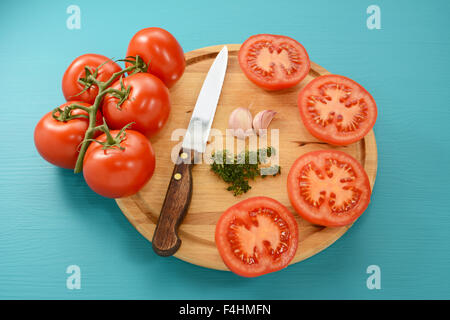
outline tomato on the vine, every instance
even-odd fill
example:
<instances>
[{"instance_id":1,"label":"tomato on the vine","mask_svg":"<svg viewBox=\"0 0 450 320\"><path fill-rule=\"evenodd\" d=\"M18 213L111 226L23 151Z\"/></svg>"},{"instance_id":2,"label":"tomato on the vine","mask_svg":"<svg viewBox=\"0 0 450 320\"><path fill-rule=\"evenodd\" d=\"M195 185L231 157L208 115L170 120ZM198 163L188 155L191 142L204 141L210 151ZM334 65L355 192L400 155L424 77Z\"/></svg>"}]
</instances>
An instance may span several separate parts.
<instances>
[{"instance_id":1,"label":"tomato on the vine","mask_svg":"<svg viewBox=\"0 0 450 320\"><path fill-rule=\"evenodd\" d=\"M346 77L338 75L324 75L314 79L305 86L300 92L298 98L298 106L302 120L306 128L312 135L321 140L336 145L345 145L353 143L361 139L371 130L375 123L377 116L377 107L372 95L356 82Z\"/></svg>"},{"instance_id":2,"label":"tomato on the vine","mask_svg":"<svg viewBox=\"0 0 450 320\"><path fill-rule=\"evenodd\" d=\"M118 146L104 149L103 145L97 142L92 142L89 146L84 157L83 168L83 174L86 181L90 188L97 193L105 197L112 198L118 198L132 195L139 191L149 180L152 176L155 168L155 155L151 144L145 136L138 132L133 130L125 130L125 137ZM108 139L105 133L97 137L97 141L104 142ZM115 136L120 132L117 130L110 130L111 136Z\"/></svg>"},{"instance_id":3,"label":"tomato on the vine","mask_svg":"<svg viewBox=\"0 0 450 320\"><path fill-rule=\"evenodd\" d=\"M185 59L182 47L180 45L174 36L166 30L155 27L151 27L140 30L134 35L129 44L126 56L134 56L139 55L148 66L148 72L155 75L163 81L168 88L172 87L177 82L184 72L185 66ZM126 63L127 68L130 64Z\"/></svg>"},{"instance_id":4,"label":"tomato on the vine","mask_svg":"<svg viewBox=\"0 0 450 320\"><path fill-rule=\"evenodd\" d=\"M223 213L216 226L215 241L220 254L224 262L232 272L245 277L254 277L279 270L286 267L293 258L296 252L298 244L298 226L293 214L283 205L276 200L266 197L253 197L235 204Z\"/></svg>"},{"instance_id":5,"label":"tomato on the vine","mask_svg":"<svg viewBox=\"0 0 450 320\"><path fill-rule=\"evenodd\" d=\"M65 71L62 81L62 91L67 101L72 100L76 100L83 101L92 105L98 93L98 89L97 85L93 84L87 90L80 94L85 88L84 84L80 83L79 79L85 79L86 75L85 67L87 66L93 75L95 71L97 67L98 69L97 75L96 79L105 83L113 74L122 70L118 64L105 56L97 54L85 54L76 58ZM101 64L102 66L98 68Z\"/></svg>"},{"instance_id":6,"label":"tomato on the vine","mask_svg":"<svg viewBox=\"0 0 450 320\"><path fill-rule=\"evenodd\" d=\"M54 165L64 168L70 169L74 169L77 158L79 154L79 147L83 140L89 125L88 115L86 111L79 109L75 109L70 113L73 115L85 115L86 117L75 118L67 121L59 121L52 116L53 112L49 112L41 118L35 128L34 135L34 140L36 148L40 155L46 160ZM83 102L69 101L59 107L62 111L71 104L75 103L87 107L92 107L88 104ZM97 112L97 124L101 124L101 115Z\"/></svg>"},{"instance_id":7,"label":"tomato on the vine","mask_svg":"<svg viewBox=\"0 0 450 320\"><path fill-rule=\"evenodd\" d=\"M147 73L137 73L123 79L123 86L127 88L130 87L130 92L127 99L119 106L117 106L119 99L108 93L104 98L102 104L102 112L110 128L115 129L120 129L129 123L133 123L131 128L140 132L149 137L154 135L165 125L170 113L170 106L169 91L162 81L154 75ZM120 79L110 87L119 90L121 89Z\"/></svg>"},{"instance_id":8,"label":"tomato on the vine","mask_svg":"<svg viewBox=\"0 0 450 320\"><path fill-rule=\"evenodd\" d=\"M356 159L346 153L335 150L321 150L307 153L298 158L289 170L287 188L290 201L295 210L305 219L314 224L332 227L342 226L353 223L366 209L370 203L371 190L368 177L364 169Z\"/></svg>"},{"instance_id":9,"label":"tomato on the vine","mask_svg":"<svg viewBox=\"0 0 450 320\"><path fill-rule=\"evenodd\" d=\"M260 34L249 37L241 46L238 57L240 66L247 78L257 85L267 90L278 90L288 88L294 86L306 77L310 69L310 61L307 53L303 46L295 40L286 36L266 34Z\"/></svg>"}]
</instances>

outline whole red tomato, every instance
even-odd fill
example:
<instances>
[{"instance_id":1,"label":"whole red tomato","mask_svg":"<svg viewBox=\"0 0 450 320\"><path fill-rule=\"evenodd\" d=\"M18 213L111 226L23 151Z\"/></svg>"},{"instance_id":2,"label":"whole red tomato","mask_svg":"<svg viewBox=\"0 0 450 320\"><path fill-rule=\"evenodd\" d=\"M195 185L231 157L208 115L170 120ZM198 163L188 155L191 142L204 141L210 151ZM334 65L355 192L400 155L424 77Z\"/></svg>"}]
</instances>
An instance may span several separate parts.
<instances>
[{"instance_id":1,"label":"whole red tomato","mask_svg":"<svg viewBox=\"0 0 450 320\"><path fill-rule=\"evenodd\" d=\"M146 136L150 137L157 133L165 124L170 114L170 106L169 91L162 81L154 75L146 73L138 73L123 79L123 85L131 88L128 98L118 108L117 106L119 99L109 94L104 97L102 104L102 112L110 128L115 129L121 129L126 125L133 122L132 129L140 132ZM120 90L122 84L118 81L110 87Z\"/></svg>"},{"instance_id":2,"label":"whole red tomato","mask_svg":"<svg viewBox=\"0 0 450 320\"><path fill-rule=\"evenodd\" d=\"M85 70L85 66L88 66L92 74L94 73L96 68L107 61L109 61L101 67L98 70L97 80L105 82L115 73L121 71L121 67L116 63L105 56L97 54L85 54L80 56L73 61L65 71L62 81L62 87L63 93L67 101L75 99L81 101L93 104L98 92L98 88L95 84L81 94L77 95L83 90L85 86L77 80L81 78L85 78L86 74Z\"/></svg>"},{"instance_id":3,"label":"whole red tomato","mask_svg":"<svg viewBox=\"0 0 450 320\"><path fill-rule=\"evenodd\" d=\"M139 191L149 180L153 174L155 166L155 157L153 149L149 141L139 132L132 130L126 130L126 135L123 141L119 142L122 149L115 147L104 150L102 145L96 142L92 142L89 146L84 157L83 168L83 174L86 181L90 188L97 193L105 197L112 198L118 198L132 195ZM96 139L102 142L106 142L106 135L102 134ZM112 130L111 133L114 138L118 134L119 130Z\"/></svg>"},{"instance_id":4,"label":"whole red tomato","mask_svg":"<svg viewBox=\"0 0 450 320\"><path fill-rule=\"evenodd\" d=\"M149 65L148 72L155 75L163 81L166 85L169 88L173 86L183 74L185 67L185 59L182 47L171 33L163 29L155 27L141 29L134 35L129 44L126 56L134 56L138 55L143 58L144 62ZM129 63L125 64L128 68Z\"/></svg>"},{"instance_id":5,"label":"whole red tomato","mask_svg":"<svg viewBox=\"0 0 450 320\"><path fill-rule=\"evenodd\" d=\"M74 169L79 152L78 151L79 147L85 136L85 132L88 128L90 121L86 118L78 118L67 121L59 121L53 118L51 111L45 115L41 119L36 126L34 133L34 140L36 148L39 153L44 159L53 164L60 167L70 169ZM83 106L90 107L89 103L70 101L58 107L62 110L72 103L76 103ZM86 111L79 109L74 109L71 115L77 115L82 114L87 115ZM101 124L101 116L99 112L97 115L97 124Z\"/></svg>"}]
</instances>

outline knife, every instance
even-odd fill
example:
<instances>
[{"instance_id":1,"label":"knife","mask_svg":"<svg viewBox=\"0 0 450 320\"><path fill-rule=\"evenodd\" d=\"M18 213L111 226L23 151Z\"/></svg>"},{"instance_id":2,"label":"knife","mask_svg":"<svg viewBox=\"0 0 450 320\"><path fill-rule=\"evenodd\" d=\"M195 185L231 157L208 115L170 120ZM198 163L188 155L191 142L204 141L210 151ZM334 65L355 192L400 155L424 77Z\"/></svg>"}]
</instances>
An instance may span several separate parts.
<instances>
[{"instance_id":1,"label":"knife","mask_svg":"<svg viewBox=\"0 0 450 320\"><path fill-rule=\"evenodd\" d=\"M226 71L228 59L228 51L225 45L218 54L210 68L204 82L194 108L189 125L183 140L181 149L178 156L171 178L169 185L152 240L152 246L155 252L161 256L171 256L177 251L181 244L181 240L178 235L178 228L187 212L191 201L193 184L191 170L198 155L205 152L206 145L217 106L221 91Z\"/></svg>"}]
</instances>

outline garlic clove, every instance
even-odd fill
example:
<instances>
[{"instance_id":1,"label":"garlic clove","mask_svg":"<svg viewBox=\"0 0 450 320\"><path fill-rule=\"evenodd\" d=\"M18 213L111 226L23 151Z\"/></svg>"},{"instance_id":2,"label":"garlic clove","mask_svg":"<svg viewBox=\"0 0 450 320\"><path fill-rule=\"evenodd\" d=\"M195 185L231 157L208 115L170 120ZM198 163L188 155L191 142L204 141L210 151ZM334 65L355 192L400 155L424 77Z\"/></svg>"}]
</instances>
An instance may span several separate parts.
<instances>
[{"instance_id":1,"label":"garlic clove","mask_svg":"<svg viewBox=\"0 0 450 320\"><path fill-rule=\"evenodd\" d=\"M273 119L277 113L278 112L276 112L272 110L265 110L261 111L254 117L253 122L253 127L258 135L262 135L265 134L270 123Z\"/></svg>"},{"instance_id":2,"label":"garlic clove","mask_svg":"<svg viewBox=\"0 0 450 320\"><path fill-rule=\"evenodd\" d=\"M230 115L228 125L229 129L233 129L233 135L240 139L244 139L254 133L252 129L252 116L248 108L241 107L234 110Z\"/></svg>"}]
</instances>

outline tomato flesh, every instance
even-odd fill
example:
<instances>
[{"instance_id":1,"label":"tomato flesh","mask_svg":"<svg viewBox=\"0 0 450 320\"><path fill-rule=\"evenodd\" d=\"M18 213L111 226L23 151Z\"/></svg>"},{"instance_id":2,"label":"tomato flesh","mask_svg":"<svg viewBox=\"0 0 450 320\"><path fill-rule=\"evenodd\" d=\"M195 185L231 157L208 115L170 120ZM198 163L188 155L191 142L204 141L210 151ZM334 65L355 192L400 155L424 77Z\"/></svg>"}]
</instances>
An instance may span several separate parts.
<instances>
[{"instance_id":1,"label":"tomato flesh","mask_svg":"<svg viewBox=\"0 0 450 320\"><path fill-rule=\"evenodd\" d=\"M227 210L221 217L216 227L216 243L220 254L226 265L236 274L247 277L254 277L279 270L287 266L294 256L297 248L298 240L298 230L296 221L288 209L276 200L265 197L255 197L240 202Z\"/></svg>"},{"instance_id":2,"label":"tomato flesh","mask_svg":"<svg viewBox=\"0 0 450 320\"><path fill-rule=\"evenodd\" d=\"M308 74L310 67L310 63L308 55L303 46L294 39L284 36L264 34L260 34L251 37L243 43L239 52L239 61L241 68L246 76L257 85L268 90L277 90L291 87L297 84Z\"/></svg>"},{"instance_id":3,"label":"tomato flesh","mask_svg":"<svg viewBox=\"0 0 450 320\"><path fill-rule=\"evenodd\" d=\"M357 141L361 139L371 130L375 123L377 115L377 109L375 101L369 93L360 85L351 79L337 75L325 75L316 78L306 85L301 91L298 98L298 105L301 117L305 126L312 135L323 141L337 145L346 145Z\"/></svg>"},{"instance_id":4,"label":"tomato flesh","mask_svg":"<svg viewBox=\"0 0 450 320\"><path fill-rule=\"evenodd\" d=\"M296 160L290 170L288 177L288 195L295 210L305 219L315 224L334 227L346 225L352 223L362 214L369 204L371 191L369 180L366 173L357 160L344 152L332 150L321 150L307 153Z\"/></svg>"}]
</instances>

